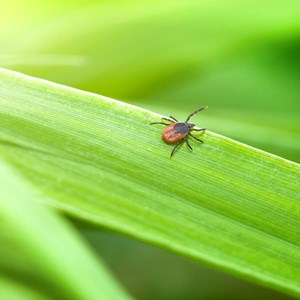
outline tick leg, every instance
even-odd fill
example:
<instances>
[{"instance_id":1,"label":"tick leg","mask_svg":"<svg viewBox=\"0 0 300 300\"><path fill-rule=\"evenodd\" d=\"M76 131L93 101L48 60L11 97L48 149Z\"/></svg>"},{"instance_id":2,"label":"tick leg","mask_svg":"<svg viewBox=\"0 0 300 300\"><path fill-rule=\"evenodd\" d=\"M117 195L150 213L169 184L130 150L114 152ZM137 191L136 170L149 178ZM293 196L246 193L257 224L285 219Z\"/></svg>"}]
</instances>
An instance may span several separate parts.
<instances>
[{"instance_id":1,"label":"tick leg","mask_svg":"<svg viewBox=\"0 0 300 300\"><path fill-rule=\"evenodd\" d=\"M183 139L179 141L174 147L170 156L171 157L172 157L176 150L185 140Z\"/></svg>"},{"instance_id":2,"label":"tick leg","mask_svg":"<svg viewBox=\"0 0 300 300\"><path fill-rule=\"evenodd\" d=\"M186 121L184 122L187 123L192 116L201 111L207 108L207 106L200 108L192 113L188 116Z\"/></svg>"},{"instance_id":3,"label":"tick leg","mask_svg":"<svg viewBox=\"0 0 300 300\"><path fill-rule=\"evenodd\" d=\"M188 136L186 136L185 140L188 147L192 150L193 150L193 149L189 143L188 138Z\"/></svg>"},{"instance_id":4,"label":"tick leg","mask_svg":"<svg viewBox=\"0 0 300 300\"><path fill-rule=\"evenodd\" d=\"M190 130L199 131L204 131L207 129L205 128L193 128Z\"/></svg>"},{"instance_id":5,"label":"tick leg","mask_svg":"<svg viewBox=\"0 0 300 300\"><path fill-rule=\"evenodd\" d=\"M187 134L189 135L195 139L196 140L202 143L203 143L203 141L194 136L190 133Z\"/></svg>"},{"instance_id":6,"label":"tick leg","mask_svg":"<svg viewBox=\"0 0 300 300\"><path fill-rule=\"evenodd\" d=\"M167 126L170 125L162 122L152 122L154 123L150 123L150 125L159 124Z\"/></svg>"},{"instance_id":7,"label":"tick leg","mask_svg":"<svg viewBox=\"0 0 300 300\"><path fill-rule=\"evenodd\" d=\"M169 118L176 122L178 122L178 120L172 116L169 116Z\"/></svg>"},{"instance_id":8,"label":"tick leg","mask_svg":"<svg viewBox=\"0 0 300 300\"><path fill-rule=\"evenodd\" d=\"M162 117L162 119L170 122L174 123L174 119L172 117L166 118L168 117ZM175 122L176 122L176 121L175 120Z\"/></svg>"}]
</instances>

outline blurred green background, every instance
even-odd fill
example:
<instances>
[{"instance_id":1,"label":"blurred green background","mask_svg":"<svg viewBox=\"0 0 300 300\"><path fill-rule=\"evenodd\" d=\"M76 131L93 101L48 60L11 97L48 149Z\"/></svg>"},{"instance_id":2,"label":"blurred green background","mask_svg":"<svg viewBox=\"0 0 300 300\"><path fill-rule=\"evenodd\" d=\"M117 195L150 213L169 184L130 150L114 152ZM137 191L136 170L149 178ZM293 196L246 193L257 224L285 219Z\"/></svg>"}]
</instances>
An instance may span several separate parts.
<instances>
[{"instance_id":1,"label":"blurred green background","mask_svg":"<svg viewBox=\"0 0 300 300\"><path fill-rule=\"evenodd\" d=\"M189 0L175 1L19 1L1 1L0 16L0 66L6 68L135 104L161 114L184 118L187 114L201 106L208 105L209 109L193 119L196 124L250 145L300 163L300 0L283 1L271 0L236 1L230 0L193 1ZM286 296L252 285L168 253L107 232L103 233L80 225L81 232L87 239L104 257L124 284L140 299L242 299L269 299L288 299Z\"/></svg>"}]
</instances>

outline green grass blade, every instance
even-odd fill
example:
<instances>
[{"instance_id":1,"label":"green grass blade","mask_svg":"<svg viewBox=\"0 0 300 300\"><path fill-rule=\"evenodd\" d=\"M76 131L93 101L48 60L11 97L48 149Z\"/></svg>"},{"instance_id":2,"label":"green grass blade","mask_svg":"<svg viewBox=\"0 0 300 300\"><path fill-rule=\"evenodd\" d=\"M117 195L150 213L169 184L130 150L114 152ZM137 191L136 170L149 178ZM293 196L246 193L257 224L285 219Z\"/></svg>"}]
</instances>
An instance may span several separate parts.
<instances>
[{"instance_id":1,"label":"green grass blade","mask_svg":"<svg viewBox=\"0 0 300 300\"><path fill-rule=\"evenodd\" d=\"M106 227L207 263L265 285L300 296L300 273L299 269L300 253L299 221L300 217L299 192L300 168L297 164L253 148L208 131L203 137L204 145L193 143L194 152L190 152L184 145L171 160L169 156L173 146L163 143L160 136L162 128L150 126L150 122L159 121L159 116L145 110L103 97L11 72L2 70L0 75L1 153L14 164L45 194L45 202L74 216ZM201 127L206 125L197 121L202 118L198 115L192 120Z\"/></svg>"},{"instance_id":2,"label":"green grass blade","mask_svg":"<svg viewBox=\"0 0 300 300\"><path fill-rule=\"evenodd\" d=\"M36 203L37 194L32 194L33 188L22 182L21 178L17 176L1 161L0 166L0 226L0 269L2 276L0 276L0 299L129 299L107 273L99 261L94 257L69 225L58 217ZM8 278L2 277L4 274Z\"/></svg>"},{"instance_id":3,"label":"green grass blade","mask_svg":"<svg viewBox=\"0 0 300 300\"><path fill-rule=\"evenodd\" d=\"M9 279L4 277L0 277L0 295L1 299L18 300L51 300L51 298L47 297L47 296L40 293L23 285L18 282Z\"/></svg>"}]
</instances>

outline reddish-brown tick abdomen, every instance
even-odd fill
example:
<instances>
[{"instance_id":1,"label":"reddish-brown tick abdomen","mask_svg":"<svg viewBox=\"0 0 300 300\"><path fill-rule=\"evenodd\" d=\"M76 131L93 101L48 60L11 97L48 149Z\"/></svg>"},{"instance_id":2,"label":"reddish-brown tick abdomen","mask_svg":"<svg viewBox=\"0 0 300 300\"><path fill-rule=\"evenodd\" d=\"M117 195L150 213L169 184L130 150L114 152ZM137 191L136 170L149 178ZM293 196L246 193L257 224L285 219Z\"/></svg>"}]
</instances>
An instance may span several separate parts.
<instances>
[{"instance_id":1,"label":"reddish-brown tick abdomen","mask_svg":"<svg viewBox=\"0 0 300 300\"><path fill-rule=\"evenodd\" d=\"M164 141L168 143L172 143L180 140L186 136L186 133L179 133L175 131L174 127L176 123L173 123L168 126L162 131L162 137Z\"/></svg>"}]
</instances>

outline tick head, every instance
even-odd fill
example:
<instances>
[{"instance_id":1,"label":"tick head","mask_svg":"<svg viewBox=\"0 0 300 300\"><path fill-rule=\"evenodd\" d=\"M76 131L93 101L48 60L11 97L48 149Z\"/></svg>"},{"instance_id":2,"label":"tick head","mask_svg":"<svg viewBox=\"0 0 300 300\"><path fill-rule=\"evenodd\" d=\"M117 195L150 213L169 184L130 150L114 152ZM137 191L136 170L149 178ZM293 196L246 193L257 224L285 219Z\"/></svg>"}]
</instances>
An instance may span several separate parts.
<instances>
[{"instance_id":1,"label":"tick head","mask_svg":"<svg viewBox=\"0 0 300 300\"><path fill-rule=\"evenodd\" d=\"M195 124L191 123L186 123L190 126L188 127L191 128L195 126Z\"/></svg>"}]
</instances>

